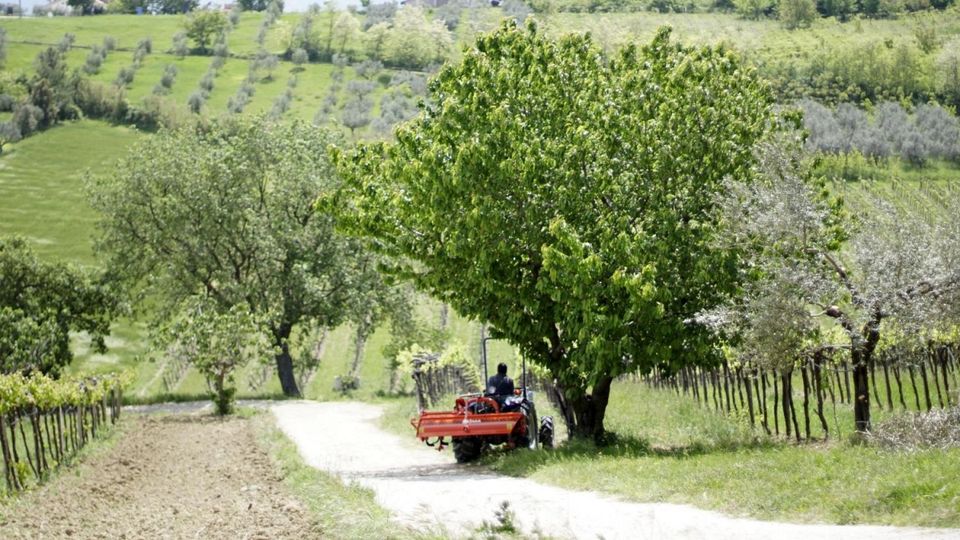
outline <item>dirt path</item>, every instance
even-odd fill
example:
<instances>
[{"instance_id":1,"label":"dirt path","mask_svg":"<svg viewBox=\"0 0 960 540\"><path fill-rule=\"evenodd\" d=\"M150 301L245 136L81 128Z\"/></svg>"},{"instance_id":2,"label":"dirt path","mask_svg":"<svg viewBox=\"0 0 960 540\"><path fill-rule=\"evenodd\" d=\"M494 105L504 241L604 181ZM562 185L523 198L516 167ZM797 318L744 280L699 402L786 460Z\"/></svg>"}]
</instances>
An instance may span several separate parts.
<instances>
[{"instance_id":1,"label":"dirt path","mask_svg":"<svg viewBox=\"0 0 960 540\"><path fill-rule=\"evenodd\" d=\"M393 512L397 521L415 526L436 527L442 525L453 535L468 535L484 520L493 521L493 513L503 500L509 501L525 534L534 535L537 531L553 537L623 539L662 538L700 539L737 539L766 538L808 540L819 538L860 540L869 539L911 540L918 539L960 538L960 531L864 526L838 526L785 524L734 518L682 505L631 503L597 493L566 490L526 480L495 475L475 466L457 466L450 451L440 453L425 447L417 447L377 428L375 421L383 412L375 405L349 402L289 402L272 407L279 426L296 444L307 463L373 489L380 504Z\"/></svg>"},{"instance_id":2,"label":"dirt path","mask_svg":"<svg viewBox=\"0 0 960 540\"><path fill-rule=\"evenodd\" d=\"M257 445L250 420L187 416L129 417L123 433L112 447L95 454L78 467L77 474L67 472L8 507L0 507L0 538L54 538L233 539L316 538L320 536L306 509L285 489L268 457Z\"/></svg>"}]
</instances>

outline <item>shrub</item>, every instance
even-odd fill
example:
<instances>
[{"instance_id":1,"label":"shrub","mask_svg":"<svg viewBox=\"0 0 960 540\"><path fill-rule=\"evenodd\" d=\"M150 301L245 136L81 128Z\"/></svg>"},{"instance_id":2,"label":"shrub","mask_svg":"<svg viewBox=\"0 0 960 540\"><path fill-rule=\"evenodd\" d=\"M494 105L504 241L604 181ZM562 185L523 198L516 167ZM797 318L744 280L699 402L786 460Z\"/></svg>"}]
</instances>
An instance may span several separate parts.
<instances>
[{"instance_id":1,"label":"shrub","mask_svg":"<svg viewBox=\"0 0 960 540\"><path fill-rule=\"evenodd\" d=\"M86 58L85 65L83 66L83 70L86 74L91 75L98 73L104 60L104 53L95 46L94 46Z\"/></svg>"},{"instance_id":2,"label":"shrub","mask_svg":"<svg viewBox=\"0 0 960 540\"><path fill-rule=\"evenodd\" d=\"M752 19L757 20L770 16L774 9L774 4L773 0L734 0L737 13L747 19Z\"/></svg>"},{"instance_id":3,"label":"shrub","mask_svg":"<svg viewBox=\"0 0 960 540\"><path fill-rule=\"evenodd\" d=\"M191 112L198 114L200 113L203 107L206 97L200 90L191 93L188 99L188 106Z\"/></svg>"},{"instance_id":4,"label":"shrub","mask_svg":"<svg viewBox=\"0 0 960 540\"><path fill-rule=\"evenodd\" d=\"M69 51L73 46L76 40L75 34L71 33L66 33L57 44L57 48L60 52L64 53Z\"/></svg>"},{"instance_id":5,"label":"shrub","mask_svg":"<svg viewBox=\"0 0 960 540\"><path fill-rule=\"evenodd\" d=\"M131 67L123 67L118 74L114 82L115 86L120 87L125 87L132 83L134 79L135 75L135 70Z\"/></svg>"},{"instance_id":6,"label":"shrub","mask_svg":"<svg viewBox=\"0 0 960 540\"><path fill-rule=\"evenodd\" d=\"M17 101L14 97L9 94L0 94L0 112L12 112L17 103Z\"/></svg>"},{"instance_id":7,"label":"shrub","mask_svg":"<svg viewBox=\"0 0 960 540\"><path fill-rule=\"evenodd\" d=\"M172 50L173 54L179 58L182 58L189 54L189 49L186 32L179 32L173 36L173 43Z\"/></svg>"},{"instance_id":8,"label":"shrub","mask_svg":"<svg viewBox=\"0 0 960 540\"><path fill-rule=\"evenodd\" d=\"M803 28L809 27L817 16L816 6L813 0L780 0L779 5L779 14L780 20L786 28L790 29Z\"/></svg>"},{"instance_id":9,"label":"shrub","mask_svg":"<svg viewBox=\"0 0 960 540\"><path fill-rule=\"evenodd\" d=\"M11 121L16 127L22 137L26 137L36 131L41 124L44 118L44 113L42 109L29 103L16 106L13 112L13 116Z\"/></svg>"},{"instance_id":10,"label":"shrub","mask_svg":"<svg viewBox=\"0 0 960 540\"><path fill-rule=\"evenodd\" d=\"M116 49L117 43L115 38L111 36L107 35L103 39L102 45L104 50L108 52L112 51Z\"/></svg>"},{"instance_id":11,"label":"shrub","mask_svg":"<svg viewBox=\"0 0 960 540\"><path fill-rule=\"evenodd\" d=\"M306 50L302 48L296 48L291 55L291 61L298 67L299 67L308 62L309 58Z\"/></svg>"},{"instance_id":12,"label":"shrub","mask_svg":"<svg viewBox=\"0 0 960 540\"><path fill-rule=\"evenodd\" d=\"M214 80L214 76L212 72L208 71L201 79L199 83L199 87L204 93L208 95L213 89L215 84Z\"/></svg>"},{"instance_id":13,"label":"shrub","mask_svg":"<svg viewBox=\"0 0 960 540\"><path fill-rule=\"evenodd\" d=\"M166 89L171 89L175 81L178 71L176 66L172 64L168 64L165 69L160 81L161 86Z\"/></svg>"},{"instance_id":14,"label":"shrub","mask_svg":"<svg viewBox=\"0 0 960 540\"><path fill-rule=\"evenodd\" d=\"M114 86L89 81L85 81L77 87L75 99L77 105L87 117L107 119L115 122L124 121L127 115L128 105L122 90Z\"/></svg>"},{"instance_id":15,"label":"shrub","mask_svg":"<svg viewBox=\"0 0 960 540\"><path fill-rule=\"evenodd\" d=\"M960 447L960 406L946 409L934 409L928 412L914 413L907 412L877 423L869 434L869 440L882 447L905 451L933 448L944 450Z\"/></svg>"},{"instance_id":16,"label":"shrub","mask_svg":"<svg viewBox=\"0 0 960 540\"><path fill-rule=\"evenodd\" d=\"M229 50L228 46L225 41L220 41L215 44L213 50L213 54L218 57L225 57L229 56Z\"/></svg>"}]
</instances>

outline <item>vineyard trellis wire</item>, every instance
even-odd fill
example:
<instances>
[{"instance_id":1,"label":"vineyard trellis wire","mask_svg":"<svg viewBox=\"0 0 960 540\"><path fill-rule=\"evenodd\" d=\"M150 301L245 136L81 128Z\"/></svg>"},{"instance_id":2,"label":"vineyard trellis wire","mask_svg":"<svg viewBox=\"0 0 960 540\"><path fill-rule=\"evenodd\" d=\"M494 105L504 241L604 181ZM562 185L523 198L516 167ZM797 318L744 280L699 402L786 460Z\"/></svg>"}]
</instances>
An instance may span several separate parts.
<instances>
[{"instance_id":1,"label":"vineyard trellis wire","mask_svg":"<svg viewBox=\"0 0 960 540\"><path fill-rule=\"evenodd\" d=\"M822 347L813 350L793 366L783 369L764 368L746 358L733 363L726 361L715 367L687 366L677 370L659 368L639 377L649 386L692 398L700 405L724 414L741 414L749 419L751 427L761 427L767 434L779 436L781 432L788 438L815 440L811 423L818 422L824 439L828 438L831 430L825 411L825 404L853 406L854 400L851 382L853 368L842 347ZM928 411L958 406L958 372L960 368L960 343L929 343L924 347L891 346L880 351L868 367L873 404L888 411ZM795 400L798 395L801 399L802 431L799 421ZM801 388L794 389L798 378ZM838 421L834 417L834 426L839 429Z\"/></svg>"},{"instance_id":2,"label":"vineyard trellis wire","mask_svg":"<svg viewBox=\"0 0 960 540\"><path fill-rule=\"evenodd\" d=\"M105 433L108 427L117 422L120 416L123 390L129 384L130 378L127 374L110 374L93 377L55 379L36 373L28 377L20 374L0 375L0 452L3 462L5 480L8 491L19 491L28 486L27 478L32 475L36 481L42 480L53 470L67 461L89 442Z\"/></svg>"}]
</instances>

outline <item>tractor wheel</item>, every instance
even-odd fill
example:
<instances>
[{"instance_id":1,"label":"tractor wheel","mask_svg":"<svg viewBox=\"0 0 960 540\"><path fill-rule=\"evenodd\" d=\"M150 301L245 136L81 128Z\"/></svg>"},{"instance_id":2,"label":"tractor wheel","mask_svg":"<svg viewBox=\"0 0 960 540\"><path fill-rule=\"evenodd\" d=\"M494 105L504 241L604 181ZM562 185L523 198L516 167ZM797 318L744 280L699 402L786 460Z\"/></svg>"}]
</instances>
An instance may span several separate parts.
<instances>
[{"instance_id":1,"label":"tractor wheel","mask_svg":"<svg viewBox=\"0 0 960 540\"><path fill-rule=\"evenodd\" d=\"M525 416L527 431L524 435L517 436L513 441L515 448L523 448L536 449L538 442L538 432L536 431L537 421L537 415L533 403L525 403L521 410Z\"/></svg>"},{"instance_id":2,"label":"tractor wheel","mask_svg":"<svg viewBox=\"0 0 960 540\"><path fill-rule=\"evenodd\" d=\"M548 448L553 448L553 443L554 432L553 419L551 416L546 416L541 421L538 434L541 447Z\"/></svg>"},{"instance_id":3,"label":"tractor wheel","mask_svg":"<svg viewBox=\"0 0 960 540\"><path fill-rule=\"evenodd\" d=\"M453 453L458 463L467 463L475 460L480 457L483 446L483 441L481 437L453 437L452 441Z\"/></svg>"}]
</instances>

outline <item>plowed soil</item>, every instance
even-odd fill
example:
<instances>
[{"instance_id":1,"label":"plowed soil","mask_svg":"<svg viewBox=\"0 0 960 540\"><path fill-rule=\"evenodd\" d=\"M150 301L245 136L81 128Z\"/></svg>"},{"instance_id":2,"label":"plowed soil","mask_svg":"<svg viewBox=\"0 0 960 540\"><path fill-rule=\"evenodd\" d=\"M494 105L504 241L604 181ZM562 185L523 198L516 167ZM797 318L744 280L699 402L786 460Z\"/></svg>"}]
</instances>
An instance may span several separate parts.
<instances>
[{"instance_id":1,"label":"plowed soil","mask_svg":"<svg viewBox=\"0 0 960 540\"><path fill-rule=\"evenodd\" d=\"M0 508L0 538L54 538L109 539L212 538L237 539L316 538L321 533L303 505L287 491L269 458L257 444L251 420L239 418L222 419L198 416L134 417L125 419L126 424L114 445L88 458L76 470L62 473L42 487L24 495L14 504Z\"/></svg>"}]
</instances>

